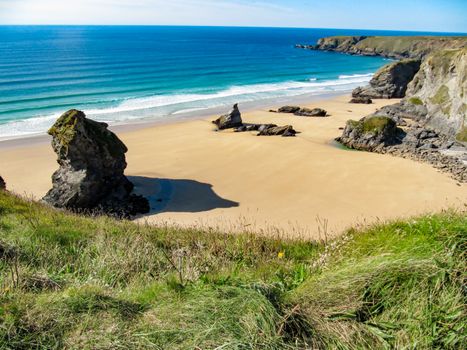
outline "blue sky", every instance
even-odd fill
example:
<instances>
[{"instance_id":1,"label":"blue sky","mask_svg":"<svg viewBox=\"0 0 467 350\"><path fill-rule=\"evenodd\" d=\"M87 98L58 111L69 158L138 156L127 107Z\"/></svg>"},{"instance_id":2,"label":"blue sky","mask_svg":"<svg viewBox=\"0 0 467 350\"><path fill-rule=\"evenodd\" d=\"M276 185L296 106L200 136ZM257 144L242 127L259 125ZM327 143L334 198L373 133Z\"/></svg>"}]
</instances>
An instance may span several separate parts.
<instances>
[{"instance_id":1,"label":"blue sky","mask_svg":"<svg viewBox=\"0 0 467 350\"><path fill-rule=\"evenodd\" d=\"M433 31L467 32L467 0L311 0L136 0L0 0L0 24L100 24L201 25L251 26L374 29Z\"/></svg>"}]
</instances>

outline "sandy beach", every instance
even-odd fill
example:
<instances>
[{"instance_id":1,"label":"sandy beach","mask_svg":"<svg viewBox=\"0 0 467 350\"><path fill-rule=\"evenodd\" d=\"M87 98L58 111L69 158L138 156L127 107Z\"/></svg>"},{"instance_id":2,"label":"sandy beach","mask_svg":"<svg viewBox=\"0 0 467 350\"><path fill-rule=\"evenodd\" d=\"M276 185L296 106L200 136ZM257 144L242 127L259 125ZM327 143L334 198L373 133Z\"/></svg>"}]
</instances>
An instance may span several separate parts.
<instances>
[{"instance_id":1,"label":"sandy beach","mask_svg":"<svg viewBox=\"0 0 467 350\"><path fill-rule=\"evenodd\" d=\"M390 102L381 99L370 105L348 104L349 96L313 102L302 106L325 108L331 116L324 118L309 118L283 114L268 113L267 109L243 113L243 122L289 124L300 132L295 138L269 137L257 137L255 133L215 132L210 118L193 118L192 120L117 132L129 149L127 174L136 185L137 192L150 196L152 211L150 215L137 219L153 224L202 225L232 232L245 231L272 234L279 232L283 235L313 239L336 236L349 226L408 216L451 208L464 208L467 200L467 186L458 184L446 174L440 173L429 165L385 155L346 150L333 143L348 119L359 119ZM51 186L51 175L57 169L56 158L46 138L29 142L21 142L14 145L10 142L0 142L0 172L11 191L38 199L42 197Z\"/></svg>"}]
</instances>

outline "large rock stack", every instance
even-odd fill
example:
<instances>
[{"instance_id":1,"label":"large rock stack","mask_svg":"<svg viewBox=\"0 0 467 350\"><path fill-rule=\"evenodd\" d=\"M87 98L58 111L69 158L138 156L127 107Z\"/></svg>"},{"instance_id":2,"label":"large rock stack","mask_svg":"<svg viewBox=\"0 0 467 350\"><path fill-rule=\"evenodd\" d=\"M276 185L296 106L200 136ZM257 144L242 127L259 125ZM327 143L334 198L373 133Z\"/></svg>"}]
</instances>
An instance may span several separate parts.
<instances>
[{"instance_id":1,"label":"large rock stack","mask_svg":"<svg viewBox=\"0 0 467 350\"><path fill-rule=\"evenodd\" d=\"M0 190L6 190L6 184L2 177L0 175Z\"/></svg>"},{"instance_id":2,"label":"large rock stack","mask_svg":"<svg viewBox=\"0 0 467 350\"><path fill-rule=\"evenodd\" d=\"M78 212L101 213L121 217L127 217L140 213L145 213L149 211L149 204L146 198L131 194L134 186L124 175L124 171L127 165L125 155L127 148L114 133L108 130L108 125L88 119L83 112L76 110L70 110L61 116L48 132L53 137L52 146L58 157L57 161L61 167L52 175L53 188L44 196L44 201L58 208L64 208Z\"/></svg>"},{"instance_id":3,"label":"large rock stack","mask_svg":"<svg viewBox=\"0 0 467 350\"><path fill-rule=\"evenodd\" d=\"M411 59L407 59L389 64L381 68L374 76L371 80L368 86L356 88L351 95L355 98L363 97L368 98L401 98L405 96L408 84L410 83L420 68L421 61Z\"/></svg>"}]
</instances>

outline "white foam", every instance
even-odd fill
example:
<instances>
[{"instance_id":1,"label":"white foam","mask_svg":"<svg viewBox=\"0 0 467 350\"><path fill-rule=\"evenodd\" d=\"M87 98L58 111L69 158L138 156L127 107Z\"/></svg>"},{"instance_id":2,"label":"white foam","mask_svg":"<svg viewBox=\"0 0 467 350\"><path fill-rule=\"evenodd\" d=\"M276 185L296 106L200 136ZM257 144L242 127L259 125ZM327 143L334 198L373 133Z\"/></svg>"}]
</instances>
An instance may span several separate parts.
<instances>
[{"instance_id":1,"label":"white foam","mask_svg":"<svg viewBox=\"0 0 467 350\"><path fill-rule=\"evenodd\" d=\"M193 93L155 96L140 98L133 98L125 100L115 107L100 109L84 109L85 113L91 118L113 124L122 124L136 119L159 118L218 107L225 106L238 102L250 102L279 97L297 96L307 94L315 95L330 92L346 92L369 81L373 75L371 72L367 74L341 75L337 79L329 80L319 80L312 78L308 81L289 81L280 83L258 84L239 86L234 86L219 92L208 94L197 94ZM42 116L0 124L0 139L7 139L45 133L55 120L59 117L60 113Z\"/></svg>"}]
</instances>

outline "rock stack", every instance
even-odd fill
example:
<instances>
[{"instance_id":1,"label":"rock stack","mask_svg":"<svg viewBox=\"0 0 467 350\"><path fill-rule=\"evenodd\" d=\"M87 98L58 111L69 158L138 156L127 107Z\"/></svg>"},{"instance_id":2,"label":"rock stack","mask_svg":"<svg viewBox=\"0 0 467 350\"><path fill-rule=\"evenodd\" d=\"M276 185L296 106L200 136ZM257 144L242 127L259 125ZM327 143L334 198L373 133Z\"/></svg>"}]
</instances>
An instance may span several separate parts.
<instances>
[{"instance_id":1,"label":"rock stack","mask_svg":"<svg viewBox=\"0 0 467 350\"><path fill-rule=\"evenodd\" d=\"M59 169L52 175L53 188L44 196L44 201L55 207L68 209L72 211L105 214L120 217L126 217L149 211L149 202L143 197L132 194L133 185L124 175L124 171L127 165L125 155L127 148L114 133L108 130L108 125L88 119L83 112L76 110L70 110L61 116L48 132L53 137L52 146L58 157Z\"/></svg>"},{"instance_id":2,"label":"rock stack","mask_svg":"<svg viewBox=\"0 0 467 350\"><path fill-rule=\"evenodd\" d=\"M239 112L238 104L235 104L232 109L228 114L223 115L214 121L212 123L216 125L219 130L221 130L238 127L242 126L243 124L240 111Z\"/></svg>"},{"instance_id":3,"label":"rock stack","mask_svg":"<svg viewBox=\"0 0 467 350\"><path fill-rule=\"evenodd\" d=\"M0 175L0 190L6 190L6 184L2 177Z\"/></svg>"}]
</instances>

